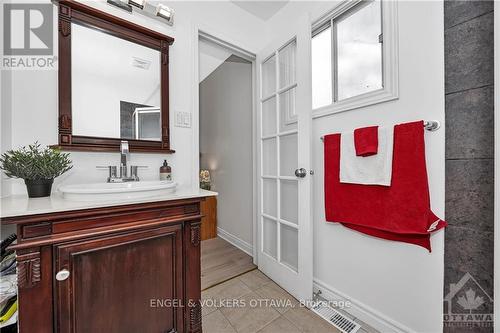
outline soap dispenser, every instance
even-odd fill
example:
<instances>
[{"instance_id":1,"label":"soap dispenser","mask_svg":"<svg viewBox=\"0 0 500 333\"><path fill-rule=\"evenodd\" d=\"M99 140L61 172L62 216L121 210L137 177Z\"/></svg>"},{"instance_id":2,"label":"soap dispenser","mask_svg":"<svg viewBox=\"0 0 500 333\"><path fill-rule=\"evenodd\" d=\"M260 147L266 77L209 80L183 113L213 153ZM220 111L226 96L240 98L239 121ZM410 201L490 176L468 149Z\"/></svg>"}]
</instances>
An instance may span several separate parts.
<instances>
[{"instance_id":1,"label":"soap dispenser","mask_svg":"<svg viewBox=\"0 0 500 333\"><path fill-rule=\"evenodd\" d=\"M170 181L172 180L171 171L171 167L168 165L167 160L164 160L163 164L160 168L159 173L160 171L160 180L163 181Z\"/></svg>"}]
</instances>

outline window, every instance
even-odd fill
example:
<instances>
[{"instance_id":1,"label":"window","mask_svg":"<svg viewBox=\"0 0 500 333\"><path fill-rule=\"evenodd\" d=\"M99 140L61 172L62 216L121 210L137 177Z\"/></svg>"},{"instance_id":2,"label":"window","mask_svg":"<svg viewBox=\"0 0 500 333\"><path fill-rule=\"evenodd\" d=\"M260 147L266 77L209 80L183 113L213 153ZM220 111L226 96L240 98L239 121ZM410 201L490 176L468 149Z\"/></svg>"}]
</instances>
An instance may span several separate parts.
<instances>
[{"instance_id":1,"label":"window","mask_svg":"<svg viewBox=\"0 0 500 333\"><path fill-rule=\"evenodd\" d=\"M315 116L348 110L397 98L397 54L396 50L397 42L395 9L392 1L368 0L370 1L346 1L337 7L313 26L312 49L312 104Z\"/></svg>"}]
</instances>

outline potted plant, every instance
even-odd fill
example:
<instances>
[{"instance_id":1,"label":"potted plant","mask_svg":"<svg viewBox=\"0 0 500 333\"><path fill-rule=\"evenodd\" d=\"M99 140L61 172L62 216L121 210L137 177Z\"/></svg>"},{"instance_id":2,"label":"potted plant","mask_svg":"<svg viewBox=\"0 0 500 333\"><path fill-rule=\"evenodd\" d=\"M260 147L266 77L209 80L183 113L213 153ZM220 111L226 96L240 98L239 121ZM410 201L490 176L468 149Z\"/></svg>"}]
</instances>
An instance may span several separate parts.
<instances>
[{"instance_id":1,"label":"potted plant","mask_svg":"<svg viewBox=\"0 0 500 333\"><path fill-rule=\"evenodd\" d=\"M42 149L39 143L35 142L34 144L15 150L10 150L0 156L0 167L9 178L20 178L24 179L27 189L29 198L50 196L53 180L72 168L71 161L68 153L63 153L59 150L47 148Z\"/></svg>"}]
</instances>

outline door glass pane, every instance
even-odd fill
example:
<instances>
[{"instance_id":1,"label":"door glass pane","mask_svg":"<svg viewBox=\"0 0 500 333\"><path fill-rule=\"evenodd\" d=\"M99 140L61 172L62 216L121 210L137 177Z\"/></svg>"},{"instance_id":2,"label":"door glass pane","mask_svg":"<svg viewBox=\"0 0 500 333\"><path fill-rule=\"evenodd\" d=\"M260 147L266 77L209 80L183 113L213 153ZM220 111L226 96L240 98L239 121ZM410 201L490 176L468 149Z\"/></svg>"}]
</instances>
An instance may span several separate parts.
<instances>
[{"instance_id":1,"label":"door glass pane","mask_svg":"<svg viewBox=\"0 0 500 333\"><path fill-rule=\"evenodd\" d=\"M280 132L282 132L297 129L296 123L297 119L296 115L295 102L295 88L282 92L279 96L280 124Z\"/></svg>"},{"instance_id":2,"label":"door glass pane","mask_svg":"<svg viewBox=\"0 0 500 333\"><path fill-rule=\"evenodd\" d=\"M332 49L332 44L331 27L329 27L312 38L312 98L312 105L313 109L328 105L332 103L332 57L331 53Z\"/></svg>"},{"instance_id":3,"label":"door glass pane","mask_svg":"<svg viewBox=\"0 0 500 333\"><path fill-rule=\"evenodd\" d=\"M298 164L298 156L297 137L297 133L293 134L287 135L280 137L280 176L294 176L294 173L297 168Z\"/></svg>"},{"instance_id":4,"label":"door glass pane","mask_svg":"<svg viewBox=\"0 0 500 333\"><path fill-rule=\"evenodd\" d=\"M262 103L262 135L264 136L275 135L277 131L276 102L276 97L274 97L268 100L267 100Z\"/></svg>"},{"instance_id":5,"label":"door glass pane","mask_svg":"<svg viewBox=\"0 0 500 333\"><path fill-rule=\"evenodd\" d=\"M276 259L277 257L277 222L267 218L263 217L263 251L272 257Z\"/></svg>"},{"instance_id":6,"label":"door glass pane","mask_svg":"<svg viewBox=\"0 0 500 333\"><path fill-rule=\"evenodd\" d=\"M277 176L277 146L276 148L277 143L276 138L267 139L263 140L262 157L263 161L263 166L262 175L267 176Z\"/></svg>"},{"instance_id":7,"label":"door glass pane","mask_svg":"<svg viewBox=\"0 0 500 333\"><path fill-rule=\"evenodd\" d=\"M379 37L382 32L381 17L381 6L380 1L374 1L338 22L337 26L338 40L338 92L339 100L358 95L382 88L382 45L379 40Z\"/></svg>"},{"instance_id":8,"label":"door glass pane","mask_svg":"<svg viewBox=\"0 0 500 333\"><path fill-rule=\"evenodd\" d=\"M275 179L263 179L263 213L273 217L277 217L277 185Z\"/></svg>"},{"instance_id":9,"label":"door glass pane","mask_svg":"<svg viewBox=\"0 0 500 333\"><path fill-rule=\"evenodd\" d=\"M298 266L298 233L297 229L291 227L280 223L280 238L281 242L280 247L281 259L281 263L285 264L289 267L296 271Z\"/></svg>"},{"instance_id":10,"label":"door glass pane","mask_svg":"<svg viewBox=\"0 0 500 333\"><path fill-rule=\"evenodd\" d=\"M279 88L285 87L295 83L295 77L296 55L296 41L294 40L289 44L279 51L278 55L279 59Z\"/></svg>"},{"instance_id":11,"label":"door glass pane","mask_svg":"<svg viewBox=\"0 0 500 333\"><path fill-rule=\"evenodd\" d=\"M280 196L281 194L280 203L280 219L297 224L298 222L298 185L297 181L293 180L280 180Z\"/></svg>"},{"instance_id":12,"label":"door glass pane","mask_svg":"<svg viewBox=\"0 0 500 333\"><path fill-rule=\"evenodd\" d=\"M262 64L262 96L263 98L267 97L276 92L276 58L274 55L271 57Z\"/></svg>"}]
</instances>

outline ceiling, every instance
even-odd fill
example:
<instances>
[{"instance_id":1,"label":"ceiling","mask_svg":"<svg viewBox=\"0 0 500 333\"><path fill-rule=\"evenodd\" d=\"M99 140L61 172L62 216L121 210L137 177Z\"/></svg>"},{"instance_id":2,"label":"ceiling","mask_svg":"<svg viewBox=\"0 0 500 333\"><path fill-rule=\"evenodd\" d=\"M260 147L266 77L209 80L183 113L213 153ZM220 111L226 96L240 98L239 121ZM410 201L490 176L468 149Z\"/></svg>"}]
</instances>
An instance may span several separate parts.
<instances>
[{"instance_id":1,"label":"ceiling","mask_svg":"<svg viewBox=\"0 0 500 333\"><path fill-rule=\"evenodd\" d=\"M289 0L271 1L263 1L259 0L251 1L247 1L231 0L231 2L246 11L262 20L266 21L274 15L289 2Z\"/></svg>"}]
</instances>

